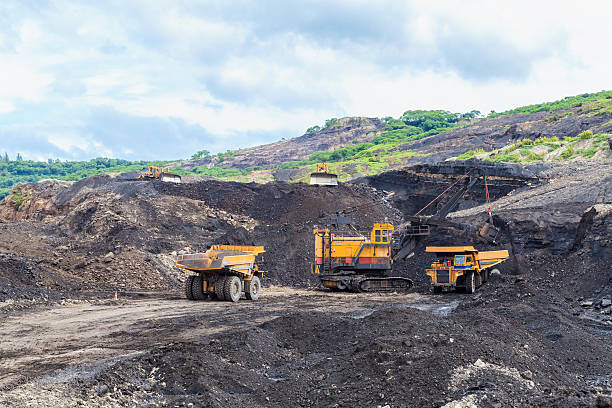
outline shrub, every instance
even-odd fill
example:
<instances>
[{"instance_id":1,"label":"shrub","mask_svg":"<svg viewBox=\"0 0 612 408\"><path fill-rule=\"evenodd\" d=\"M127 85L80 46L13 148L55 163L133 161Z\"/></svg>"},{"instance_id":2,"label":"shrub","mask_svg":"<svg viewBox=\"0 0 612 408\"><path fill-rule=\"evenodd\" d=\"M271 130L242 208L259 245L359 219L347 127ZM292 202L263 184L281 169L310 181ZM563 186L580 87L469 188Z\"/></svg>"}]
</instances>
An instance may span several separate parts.
<instances>
[{"instance_id":1,"label":"shrub","mask_svg":"<svg viewBox=\"0 0 612 408\"><path fill-rule=\"evenodd\" d=\"M541 137L537 138L534 142L534 145L541 145L548 144L560 141L558 137L554 136L550 137Z\"/></svg>"},{"instance_id":2,"label":"shrub","mask_svg":"<svg viewBox=\"0 0 612 408\"><path fill-rule=\"evenodd\" d=\"M574 154L575 152L573 147L572 146L568 146L561 154L561 156L562 158L567 160L571 158Z\"/></svg>"},{"instance_id":3,"label":"shrub","mask_svg":"<svg viewBox=\"0 0 612 408\"><path fill-rule=\"evenodd\" d=\"M594 135L592 131L588 130L581 132L578 136L579 139L584 140L593 138Z\"/></svg>"}]
</instances>

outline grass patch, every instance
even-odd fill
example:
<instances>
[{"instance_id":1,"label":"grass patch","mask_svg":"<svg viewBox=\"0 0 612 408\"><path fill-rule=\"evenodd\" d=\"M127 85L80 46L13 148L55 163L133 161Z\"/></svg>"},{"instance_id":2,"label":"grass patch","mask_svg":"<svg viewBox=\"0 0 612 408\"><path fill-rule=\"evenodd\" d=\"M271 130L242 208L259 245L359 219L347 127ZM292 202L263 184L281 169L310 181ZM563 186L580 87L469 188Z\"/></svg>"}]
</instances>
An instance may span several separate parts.
<instances>
[{"instance_id":1,"label":"grass patch","mask_svg":"<svg viewBox=\"0 0 612 408\"><path fill-rule=\"evenodd\" d=\"M529 105L502 112L491 112L487 117L492 118L510 114L525 114L541 112L555 112L560 110L569 109L585 106L581 111L583 113L599 110L605 105L609 104L612 97L612 91L602 91L597 93L587 93L579 95L566 97L558 101ZM597 103L592 106L586 106L592 103Z\"/></svg>"},{"instance_id":2,"label":"grass patch","mask_svg":"<svg viewBox=\"0 0 612 408\"><path fill-rule=\"evenodd\" d=\"M471 150L460 155L453 159L451 160L467 160L472 158L478 155L486 153L483 148L478 148L480 149Z\"/></svg>"}]
</instances>

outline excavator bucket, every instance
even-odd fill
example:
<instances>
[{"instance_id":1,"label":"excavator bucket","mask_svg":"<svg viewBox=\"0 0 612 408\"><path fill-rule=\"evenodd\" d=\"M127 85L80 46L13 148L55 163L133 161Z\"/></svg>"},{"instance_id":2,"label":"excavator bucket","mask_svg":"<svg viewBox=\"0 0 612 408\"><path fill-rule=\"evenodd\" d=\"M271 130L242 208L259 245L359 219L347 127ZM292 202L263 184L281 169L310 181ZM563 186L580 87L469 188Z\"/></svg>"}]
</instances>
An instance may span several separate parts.
<instances>
[{"instance_id":1,"label":"excavator bucket","mask_svg":"<svg viewBox=\"0 0 612 408\"><path fill-rule=\"evenodd\" d=\"M496 239L500 231L499 228L495 227L491 221L487 220L481 227L478 231L477 235L484 241L489 243L496 244Z\"/></svg>"},{"instance_id":2,"label":"excavator bucket","mask_svg":"<svg viewBox=\"0 0 612 408\"><path fill-rule=\"evenodd\" d=\"M318 163L316 169L316 171L310 174L310 185L315 185L338 186L338 176L335 174L329 172L328 164L324 163Z\"/></svg>"}]
</instances>

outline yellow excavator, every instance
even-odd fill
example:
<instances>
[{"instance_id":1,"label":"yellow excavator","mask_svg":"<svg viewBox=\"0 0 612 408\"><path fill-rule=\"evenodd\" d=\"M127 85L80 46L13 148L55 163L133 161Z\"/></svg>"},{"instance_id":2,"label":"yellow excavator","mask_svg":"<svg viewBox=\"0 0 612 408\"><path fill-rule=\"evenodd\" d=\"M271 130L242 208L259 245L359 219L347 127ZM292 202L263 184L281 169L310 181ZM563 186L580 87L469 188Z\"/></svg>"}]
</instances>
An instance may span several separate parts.
<instances>
[{"instance_id":1,"label":"yellow excavator","mask_svg":"<svg viewBox=\"0 0 612 408\"><path fill-rule=\"evenodd\" d=\"M412 288L413 284L412 280L404 277L388 277L384 274L392 269L391 246L391 236L394 229L392 224L375 224L369 238L362 236L337 236L328 229L314 229L315 241L315 261L312 265L312 273L319 275L322 286L332 289L359 292L377 292L406 290Z\"/></svg>"}]
</instances>

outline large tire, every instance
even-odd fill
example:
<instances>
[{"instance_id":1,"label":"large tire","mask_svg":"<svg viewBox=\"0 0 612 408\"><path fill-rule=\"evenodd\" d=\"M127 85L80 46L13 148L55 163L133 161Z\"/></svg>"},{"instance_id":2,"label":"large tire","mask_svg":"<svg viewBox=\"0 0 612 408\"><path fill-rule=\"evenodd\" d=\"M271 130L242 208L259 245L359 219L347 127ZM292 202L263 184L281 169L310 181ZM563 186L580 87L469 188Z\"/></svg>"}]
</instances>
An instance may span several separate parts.
<instances>
[{"instance_id":1,"label":"large tire","mask_svg":"<svg viewBox=\"0 0 612 408\"><path fill-rule=\"evenodd\" d=\"M226 276L222 275L218 275L216 276L215 287L215 292L217 299L221 301L225 300L224 289L226 278Z\"/></svg>"},{"instance_id":2,"label":"large tire","mask_svg":"<svg viewBox=\"0 0 612 408\"><path fill-rule=\"evenodd\" d=\"M474 272L470 272L465 275L465 292L469 294L471 294L475 292L476 287L475 282L476 284L476 279L474 275Z\"/></svg>"},{"instance_id":3,"label":"large tire","mask_svg":"<svg viewBox=\"0 0 612 408\"><path fill-rule=\"evenodd\" d=\"M236 302L239 300L242 292L242 283L240 278L236 276L229 276L225 278L224 291L224 298L229 301Z\"/></svg>"},{"instance_id":4,"label":"large tire","mask_svg":"<svg viewBox=\"0 0 612 408\"><path fill-rule=\"evenodd\" d=\"M251 300L257 300L261 294L262 288L260 280L257 276L253 276L253 278L249 281L245 282L245 288L244 290L246 299Z\"/></svg>"},{"instance_id":5,"label":"large tire","mask_svg":"<svg viewBox=\"0 0 612 408\"><path fill-rule=\"evenodd\" d=\"M193 282L196 277L192 275L188 277L185 283L185 295L188 300L194 300L193 291L192 293Z\"/></svg>"},{"instance_id":6,"label":"large tire","mask_svg":"<svg viewBox=\"0 0 612 408\"><path fill-rule=\"evenodd\" d=\"M475 282L475 287L477 288L481 286L483 282L483 278L481 274L477 272L474 272Z\"/></svg>"},{"instance_id":7,"label":"large tire","mask_svg":"<svg viewBox=\"0 0 612 408\"><path fill-rule=\"evenodd\" d=\"M203 280L201 276L195 276L193 280L192 287L192 294L194 299L197 300L206 300L208 296L208 294L207 293L203 291Z\"/></svg>"},{"instance_id":8,"label":"large tire","mask_svg":"<svg viewBox=\"0 0 612 408\"><path fill-rule=\"evenodd\" d=\"M434 294L438 294L442 293L442 286L433 286L433 292Z\"/></svg>"}]
</instances>

